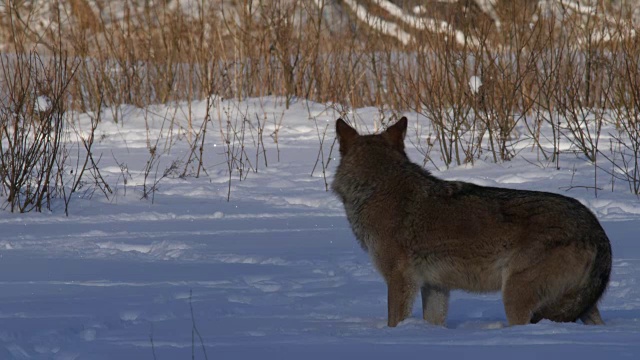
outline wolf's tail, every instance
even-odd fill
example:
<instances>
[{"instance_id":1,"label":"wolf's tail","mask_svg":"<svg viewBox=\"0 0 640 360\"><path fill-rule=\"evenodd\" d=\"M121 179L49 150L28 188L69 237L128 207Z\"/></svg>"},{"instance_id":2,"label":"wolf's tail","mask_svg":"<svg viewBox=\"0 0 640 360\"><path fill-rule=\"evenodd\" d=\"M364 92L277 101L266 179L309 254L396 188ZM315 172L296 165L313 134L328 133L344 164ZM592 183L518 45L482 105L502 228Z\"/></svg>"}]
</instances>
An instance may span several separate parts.
<instances>
[{"instance_id":1,"label":"wolf's tail","mask_svg":"<svg viewBox=\"0 0 640 360\"><path fill-rule=\"evenodd\" d=\"M611 249L609 241L603 230L599 228L597 233L591 234L591 238L587 240L588 246L594 250L590 268L588 269L584 279L578 286L571 288L557 299L553 300L534 312L532 316L531 322L535 323L544 318L560 322L574 322L580 319L586 324L602 324L604 323L600 317L597 304L606 289L609 280L611 268Z\"/></svg>"},{"instance_id":2,"label":"wolf's tail","mask_svg":"<svg viewBox=\"0 0 640 360\"><path fill-rule=\"evenodd\" d=\"M611 270L612 257L611 246L609 240L602 229L596 237L593 242L596 251L589 277L583 296L584 302L584 307L582 312L578 317L586 324L603 324L597 308L597 303L605 291L609 282Z\"/></svg>"}]
</instances>

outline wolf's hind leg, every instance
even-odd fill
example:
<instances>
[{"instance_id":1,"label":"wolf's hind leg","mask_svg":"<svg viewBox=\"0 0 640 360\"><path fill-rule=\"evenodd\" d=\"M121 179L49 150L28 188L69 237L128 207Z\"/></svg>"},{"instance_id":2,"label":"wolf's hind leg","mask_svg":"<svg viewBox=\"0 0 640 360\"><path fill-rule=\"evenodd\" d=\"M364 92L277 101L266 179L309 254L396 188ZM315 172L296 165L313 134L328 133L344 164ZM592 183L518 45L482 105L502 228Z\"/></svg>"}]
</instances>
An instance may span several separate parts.
<instances>
[{"instance_id":1,"label":"wolf's hind leg","mask_svg":"<svg viewBox=\"0 0 640 360\"><path fill-rule=\"evenodd\" d=\"M416 286L412 279L408 276L399 271L397 271L387 277L386 277L388 289L388 327L394 327L408 317L411 313L411 309L414 298L415 298Z\"/></svg>"},{"instance_id":2,"label":"wolf's hind leg","mask_svg":"<svg viewBox=\"0 0 640 360\"><path fill-rule=\"evenodd\" d=\"M503 283L502 293L503 301L509 326L518 325L524 325L530 323L532 320L539 321L539 319L534 319L533 316L535 311L539 305L540 300L536 290L537 284L530 271L524 271L514 275L510 275Z\"/></svg>"},{"instance_id":3,"label":"wolf's hind leg","mask_svg":"<svg viewBox=\"0 0 640 360\"><path fill-rule=\"evenodd\" d=\"M603 325L605 324L600 315L597 305L594 305L590 310L583 314L580 318L585 325Z\"/></svg>"},{"instance_id":4,"label":"wolf's hind leg","mask_svg":"<svg viewBox=\"0 0 640 360\"><path fill-rule=\"evenodd\" d=\"M421 287L423 318L431 324L436 325L443 326L445 325L446 317L448 312L449 294L449 290L427 284Z\"/></svg>"}]
</instances>

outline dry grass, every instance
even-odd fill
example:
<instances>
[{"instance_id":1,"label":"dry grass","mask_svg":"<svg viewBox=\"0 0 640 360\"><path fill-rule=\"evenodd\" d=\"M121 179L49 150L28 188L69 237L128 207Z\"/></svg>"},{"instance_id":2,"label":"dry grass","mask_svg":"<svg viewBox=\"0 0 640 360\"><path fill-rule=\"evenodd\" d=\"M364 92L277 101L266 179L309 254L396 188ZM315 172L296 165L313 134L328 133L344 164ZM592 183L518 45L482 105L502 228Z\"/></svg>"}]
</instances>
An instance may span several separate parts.
<instances>
[{"instance_id":1,"label":"dry grass","mask_svg":"<svg viewBox=\"0 0 640 360\"><path fill-rule=\"evenodd\" d=\"M123 0L115 2L93 0L37 1L6 0L1 8L0 37L6 52L50 54L71 59L82 59L68 85L65 108L85 112L110 108L116 115L120 104L132 104L141 108L151 104L208 99L279 96L287 107L297 97L340 106L342 110L366 106L395 111L413 110L431 119L429 133L415 133L415 142L428 157L432 147L439 147L445 165L471 163L483 156L498 162L510 160L515 154L513 143L524 136L541 145L540 128L547 123L554 130L554 150L537 147L545 162L560 165L560 140L566 137L589 162L597 163L602 123L614 121L620 132L609 146L621 155L608 160L614 164L614 175L630 183L631 192L640 193L639 147L628 143L640 139L637 116L640 44L631 6L613 8L610 2L598 2L594 12L581 13L562 8L543 8L528 0L501 1L495 15L501 22L462 1L447 8L433 7L434 18L450 25L433 28L438 22L409 16L402 21L389 12L389 5L371 0L359 2L372 11L363 17L353 1L344 1L342 11L322 0L220 1L189 2L191 7L175 6L175 2L159 2L151 7L144 1ZM229 172L252 170L246 154L238 155L229 149ZM198 176L203 165L194 145L202 143L205 129L193 129L189 120L189 135L195 149L188 162L198 161ZM228 124L217 129L224 137L246 131ZM473 76L483 83L477 92L468 85ZM529 130L526 134L515 133L520 124ZM394 21L394 26L379 21Z\"/></svg>"}]
</instances>

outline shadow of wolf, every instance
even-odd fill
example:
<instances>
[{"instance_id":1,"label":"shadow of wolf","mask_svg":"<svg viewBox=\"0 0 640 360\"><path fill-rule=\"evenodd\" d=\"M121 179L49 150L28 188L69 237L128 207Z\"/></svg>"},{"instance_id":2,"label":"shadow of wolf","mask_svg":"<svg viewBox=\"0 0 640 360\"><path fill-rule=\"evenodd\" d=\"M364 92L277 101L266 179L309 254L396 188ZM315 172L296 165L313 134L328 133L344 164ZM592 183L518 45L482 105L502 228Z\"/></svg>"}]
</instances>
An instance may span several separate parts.
<instances>
[{"instance_id":1,"label":"shadow of wolf","mask_svg":"<svg viewBox=\"0 0 640 360\"><path fill-rule=\"evenodd\" d=\"M611 267L611 249L609 240L594 214L575 199L551 193L480 186L464 182L440 180L410 161L403 149L408 120L404 117L381 134L361 136L341 119L337 119L336 128L341 157L332 186L344 205L352 230L360 244L370 255L373 263L384 278L388 287L388 326L393 327L409 316L416 293L421 289L423 318L431 324L444 325L448 309L449 291L455 289L477 292L501 291L509 326L534 323L544 319L560 322L574 322L580 319L586 324L603 324L597 304L608 284Z\"/></svg>"}]
</instances>

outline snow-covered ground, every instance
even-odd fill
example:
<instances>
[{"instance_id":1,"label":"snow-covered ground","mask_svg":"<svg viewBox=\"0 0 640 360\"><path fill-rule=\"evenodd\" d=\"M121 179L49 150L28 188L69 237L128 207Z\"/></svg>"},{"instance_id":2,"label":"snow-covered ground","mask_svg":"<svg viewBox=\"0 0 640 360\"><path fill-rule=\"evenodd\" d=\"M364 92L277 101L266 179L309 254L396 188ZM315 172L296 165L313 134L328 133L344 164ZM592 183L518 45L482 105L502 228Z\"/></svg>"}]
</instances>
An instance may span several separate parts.
<instances>
[{"instance_id":1,"label":"snow-covered ground","mask_svg":"<svg viewBox=\"0 0 640 360\"><path fill-rule=\"evenodd\" d=\"M187 137L174 127L173 134L163 132L174 113L176 124L186 125L187 104L143 110L124 106L120 123L115 125L106 111L94 153L114 194L108 199L98 193L73 199L69 218L60 203L49 213L12 214L2 210L0 217L0 359L217 359L338 359L362 356L372 359L401 355L433 359L466 358L489 359L571 358L592 359L640 358L640 201L619 182L612 193L606 176L600 173L598 196L593 193L593 166L570 153L563 154L560 171L537 160L537 155L524 148L513 161L497 164L481 160L473 167L431 168L437 176L482 184L557 192L578 198L594 211L611 237L614 255L612 281L600 307L606 326L548 323L508 328L499 294L474 294L453 292L446 329L423 323L415 306L413 317L394 329L386 328L386 286L354 239L337 198L326 190L320 164L311 175L319 150L318 132L328 128L323 151L326 158L334 138L333 126L338 114L327 106L299 101L286 111L278 99L268 99L217 103L205 144L204 171L199 178L171 176L160 181L153 200L142 198L143 169L149 157L146 138L158 143L160 175L174 160L185 161L188 153ZM227 203L228 177L220 124L242 124L243 116L256 127L256 118L267 119L264 136L268 167L259 153L258 169L240 182L236 173L231 181L231 201ZM373 132L377 109L361 109L349 114L363 132ZM256 167L256 129L250 135L248 122L244 144L252 166ZM205 103L193 104L194 118L203 119ZM326 170L329 182L338 159L333 159ZM422 163L419 153L409 144L410 157ZM277 148L273 140L274 124L280 123ZM411 129L419 117L408 113ZM434 163L441 165L434 150ZM151 131L145 131L145 116Z\"/></svg>"}]
</instances>

